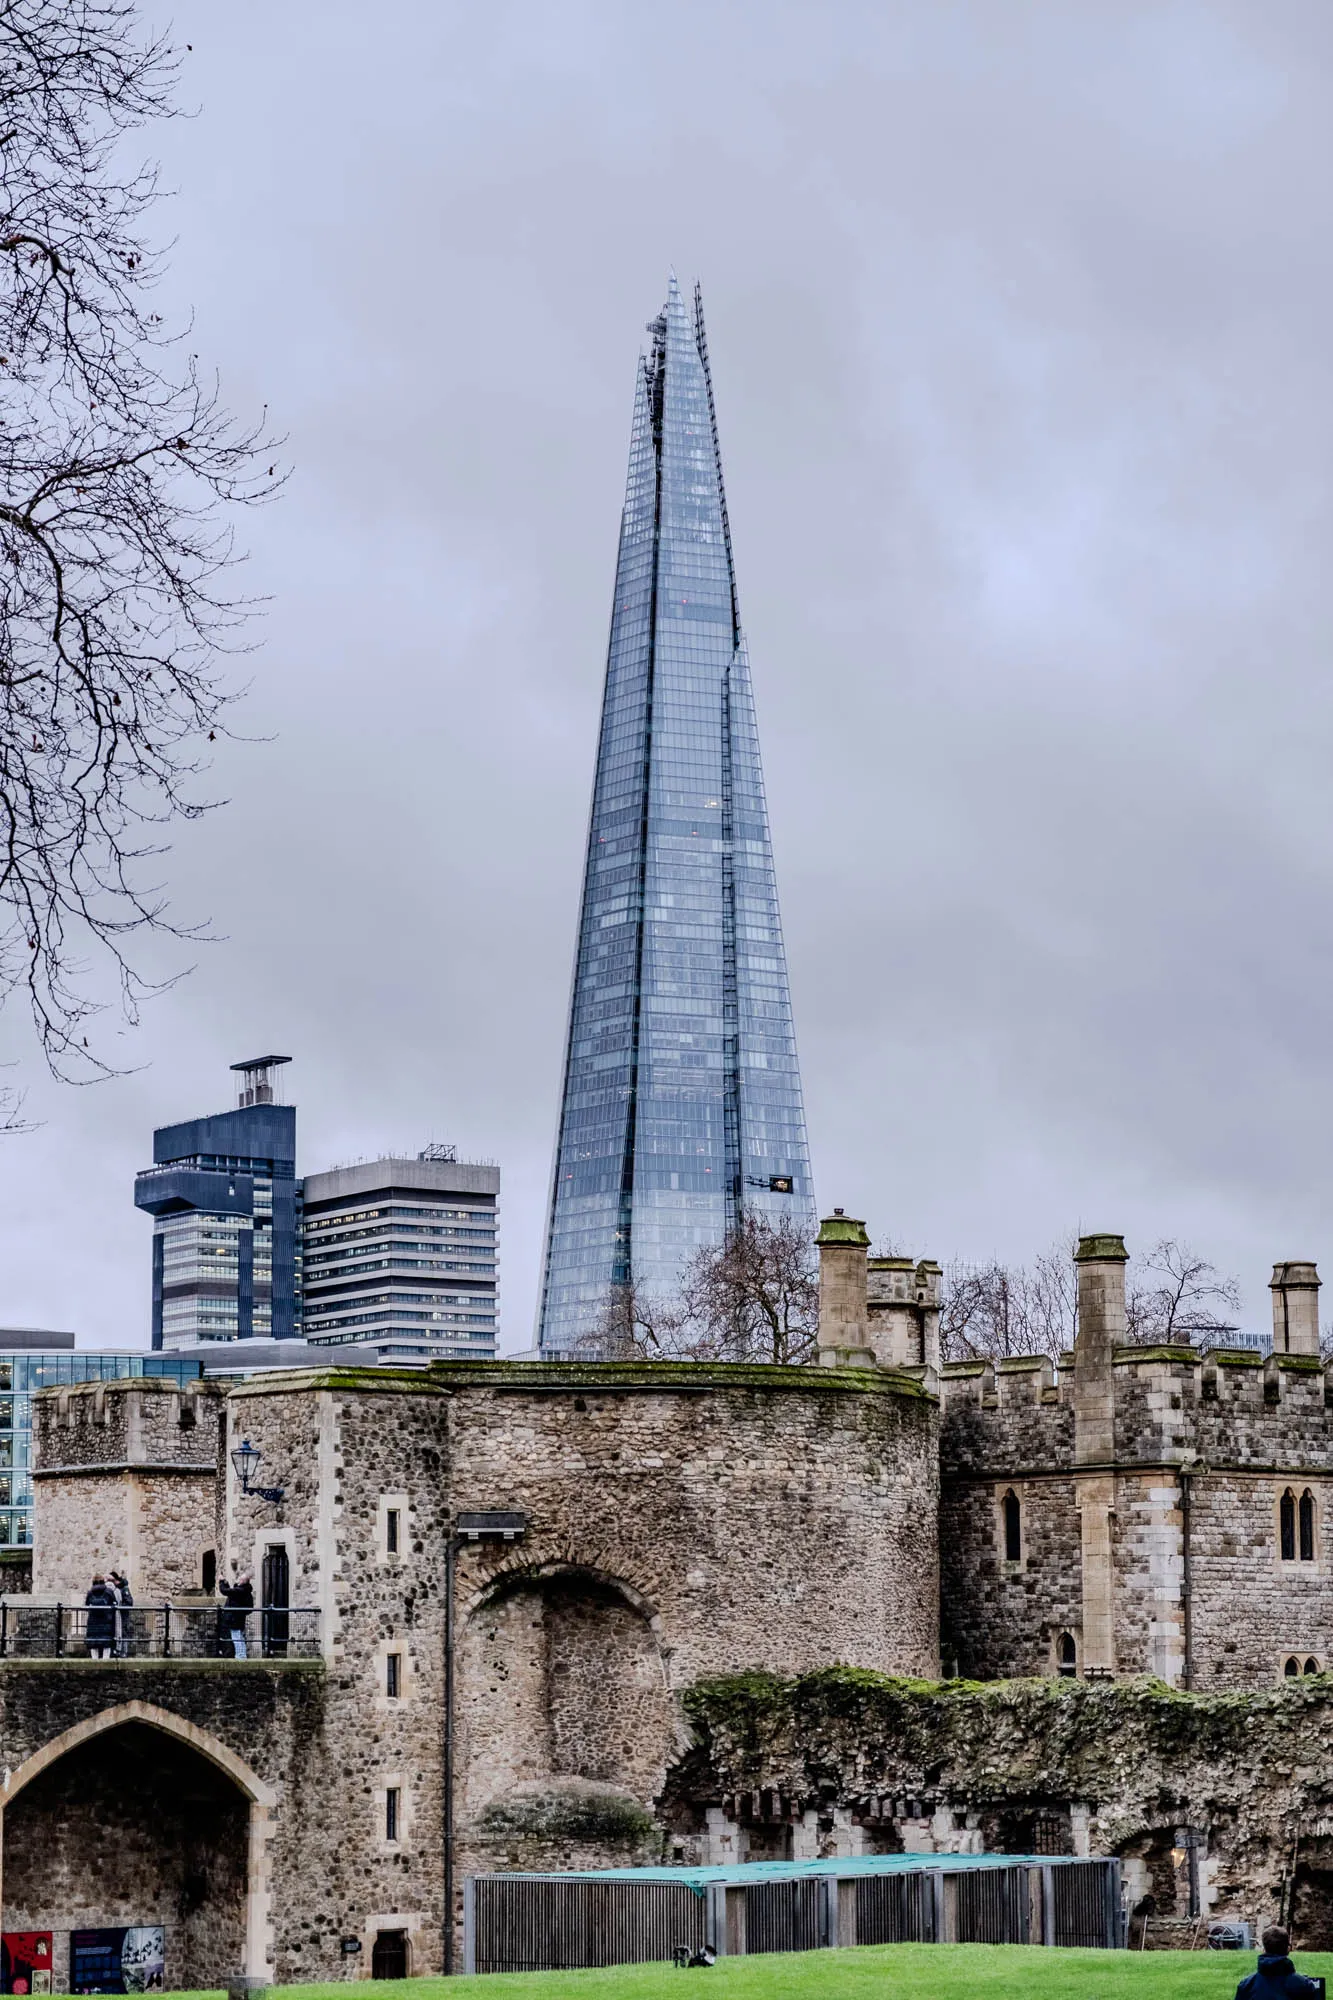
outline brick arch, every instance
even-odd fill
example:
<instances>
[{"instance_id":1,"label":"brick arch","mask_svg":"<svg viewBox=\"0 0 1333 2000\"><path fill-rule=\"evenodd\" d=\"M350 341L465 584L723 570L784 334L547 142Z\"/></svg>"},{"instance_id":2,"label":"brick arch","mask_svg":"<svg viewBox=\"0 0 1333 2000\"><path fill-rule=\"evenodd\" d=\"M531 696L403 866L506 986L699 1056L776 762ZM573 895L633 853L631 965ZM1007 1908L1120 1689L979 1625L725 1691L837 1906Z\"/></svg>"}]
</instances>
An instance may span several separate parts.
<instances>
[{"instance_id":1,"label":"brick arch","mask_svg":"<svg viewBox=\"0 0 1333 2000\"><path fill-rule=\"evenodd\" d=\"M567 1548L555 1548L548 1554L528 1549L523 1555L517 1550L475 1587L461 1607L467 1619L510 1590L520 1590L523 1584L538 1584L563 1577L574 1582L579 1578L620 1594L629 1607L652 1626L652 1632L660 1632L660 1619L653 1578L628 1574L619 1568L607 1568L598 1551L585 1555Z\"/></svg>"},{"instance_id":2,"label":"brick arch","mask_svg":"<svg viewBox=\"0 0 1333 2000\"><path fill-rule=\"evenodd\" d=\"M186 1718L143 1701L133 1700L105 1709L62 1732L13 1769L5 1770L0 1787L0 1897L3 1893L3 1843L5 1811L35 1779L70 1752L97 1737L134 1722L157 1730L188 1746L228 1777L247 1799L249 1828L245 1910L245 1973L266 1984L271 1982L273 1949L269 1841L278 1794L254 1769L212 1734Z\"/></svg>"},{"instance_id":3,"label":"brick arch","mask_svg":"<svg viewBox=\"0 0 1333 2000\"><path fill-rule=\"evenodd\" d=\"M655 1635L660 1635L661 1619L658 1605L642 1586L644 1580L635 1583L621 1573L603 1567L596 1561L562 1553L548 1557L514 1558L489 1575L465 1602L465 1616L471 1617L501 1597L527 1585L556 1580L592 1582L621 1596L628 1605L642 1616Z\"/></svg>"},{"instance_id":4,"label":"brick arch","mask_svg":"<svg viewBox=\"0 0 1333 2000\"><path fill-rule=\"evenodd\" d=\"M9 1804L26 1786L52 1764L93 1737L132 1721L158 1729L190 1746L230 1777L253 1804L271 1809L276 1803L276 1792L253 1769L213 1735L178 1714L135 1700L105 1709L60 1733L16 1768L5 1772L0 1789L0 1804Z\"/></svg>"}]
</instances>

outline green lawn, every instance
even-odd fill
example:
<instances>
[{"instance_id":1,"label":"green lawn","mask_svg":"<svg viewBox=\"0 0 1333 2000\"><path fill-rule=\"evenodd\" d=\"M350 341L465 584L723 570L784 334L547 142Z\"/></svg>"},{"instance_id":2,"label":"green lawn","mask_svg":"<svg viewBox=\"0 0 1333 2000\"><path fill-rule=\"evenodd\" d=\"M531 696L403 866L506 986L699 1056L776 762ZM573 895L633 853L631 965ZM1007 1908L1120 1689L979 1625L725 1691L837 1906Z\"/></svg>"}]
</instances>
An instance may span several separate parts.
<instances>
[{"instance_id":1,"label":"green lawn","mask_svg":"<svg viewBox=\"0 0 1333 2000\"><path fill-rule=\"evenodd\" d=\"M1012 1947L903 1945L729 1959L709 1969L684 1972L659 1964L559 1973L498 1975L467 1982L467 1990L497 1997L529 1995L535 2000L665 2000L1230 2000L1238 1980L1254 1970L1255 1956L1235 1953L1140 1953ZM424 1978L397 1983L393 1990L398 2000L442 2000L453 1982ZM348 2000L347 1983L282 1988L294 2000ZM1297 1954L1297 1970L1333 1979L1333 1954Z\"/></svg>"}]
</instances>

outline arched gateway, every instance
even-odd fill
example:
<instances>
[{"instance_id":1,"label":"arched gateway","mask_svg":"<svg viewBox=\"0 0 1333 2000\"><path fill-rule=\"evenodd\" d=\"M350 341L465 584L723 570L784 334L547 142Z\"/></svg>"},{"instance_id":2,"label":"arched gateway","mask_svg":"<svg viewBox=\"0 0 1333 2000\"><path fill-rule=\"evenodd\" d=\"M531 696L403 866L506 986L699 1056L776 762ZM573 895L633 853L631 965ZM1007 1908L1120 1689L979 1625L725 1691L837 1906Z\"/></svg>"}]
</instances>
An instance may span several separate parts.
<instances>
[{"instance_id":1,"label":"arched gateway","mask_svg":"<svg viewBox=\"0 0 1333 2000\"><path fill-rule=\"evenodd\" d=\"M71 1930L161 1925L166 1933L166 1984L169 1989L214 1985L230 1971L263 1976L269 1952L266 1847L274 1791L241 1759L207 1731L176 1714L138 1700L102 1710L61 1733L5 1775L0 1791L0 1901L5 1931L52 1931L56 1937L56 1984L68 1986L68 1967L59 1963Z\"/></svg>"}]
</instances>

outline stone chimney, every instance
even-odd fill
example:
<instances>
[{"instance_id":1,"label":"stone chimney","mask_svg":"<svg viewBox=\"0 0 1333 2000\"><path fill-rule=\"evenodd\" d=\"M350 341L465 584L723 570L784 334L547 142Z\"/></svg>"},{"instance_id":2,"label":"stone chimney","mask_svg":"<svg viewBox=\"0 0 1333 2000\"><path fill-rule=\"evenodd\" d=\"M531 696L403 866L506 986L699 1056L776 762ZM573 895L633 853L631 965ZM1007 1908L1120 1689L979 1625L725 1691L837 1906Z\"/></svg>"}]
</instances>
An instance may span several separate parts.
<instances>
[{"instance_id":1,"label":"stone chimney","mask_svg":"<svg viewBox=\"0 0 1333 2000\"><path fill-rule=\"evenodd\" d=\"M1320 1289L1320 1280L1314 1262L1291 1261L1275 1264L1270 1285L1272 1295L1274 1352L1318 1356L1320 1349L1318 1294Z\"/></svg>"},{"instance_id":2,"label":"stone chimney","mask_svg":"<svg viewBox=\"0 0 1333 2000\"><path fill-rule=\"evenodd\" d=\"M1127 1253L1121 1235L1102 1234L1082 1237L1076 1251L1079 1323L1075 1343L1074 1397L1076 1490L1081 1523L1083 1621L1081 1655L1082 1672L1095 1677L1115 1674L1113 1527L1115 1516L1113 1351L1126 1339L1125 1272Z\"/></svg>"},{"instance_id":3,"label":"stone chimney","mask_svg":"<svg viewBox=\"0 0 1333 2000\"><path fill-rule=\"evenodd\" d=\"M817 1240L820 1258L818 1357L821 1366L847 1365L873 1367L876 1361L870 1344L867 1296L867 1258L869 1239L863 1221L846 1217L841 1209L837 1209L821 1222Z\"/></svg>"}]
</instances>

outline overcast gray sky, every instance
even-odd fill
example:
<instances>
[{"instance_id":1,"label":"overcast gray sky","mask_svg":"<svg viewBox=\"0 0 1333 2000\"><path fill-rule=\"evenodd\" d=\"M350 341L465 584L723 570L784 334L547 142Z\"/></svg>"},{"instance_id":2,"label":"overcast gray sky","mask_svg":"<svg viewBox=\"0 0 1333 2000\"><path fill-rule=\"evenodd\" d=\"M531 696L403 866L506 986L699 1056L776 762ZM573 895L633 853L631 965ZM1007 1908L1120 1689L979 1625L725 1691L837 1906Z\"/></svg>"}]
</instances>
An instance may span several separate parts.
<instances>
[{"instance_id":1,"label":"overcast gray sky","mask_svg":"<svg viewBox=\"0 0 1333 2000\"><path fill-rule=\"evenodd\" d=\"M272 598L250 662L253 689L216 773L231 805L179 839L168 866L177 910L224 935L113 1050L138 1073L78 1092L42 1080L16 1012L0 1025L41 1129L3 1142L3 1322L74 1326L87 1342L146 1341L150 1224L131 1205L153 1124L226 1106L232 1059L289 1052L304 1168L442 1138L502 1164L504 1344L530 1340L636 353L671 266L703 282L744 617L750 642L818 1192L915 1254L1026 1257L1072 1225L1187 1238L1246 1286L1248 1324L1264 1325L1273 1258L1333 1255L1328 988L1333 971L1331 606L1333 17L1326 0L588 0L185 2L174 10L197 116L159 134L177 239L169 291L242 414L267 401L296 469L282 503L249 522L252 586Z\"/></svg>"}]
</instances>

